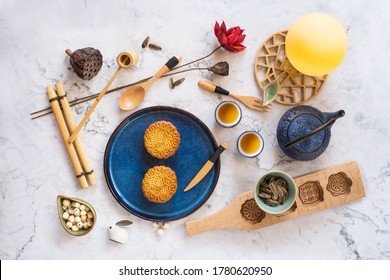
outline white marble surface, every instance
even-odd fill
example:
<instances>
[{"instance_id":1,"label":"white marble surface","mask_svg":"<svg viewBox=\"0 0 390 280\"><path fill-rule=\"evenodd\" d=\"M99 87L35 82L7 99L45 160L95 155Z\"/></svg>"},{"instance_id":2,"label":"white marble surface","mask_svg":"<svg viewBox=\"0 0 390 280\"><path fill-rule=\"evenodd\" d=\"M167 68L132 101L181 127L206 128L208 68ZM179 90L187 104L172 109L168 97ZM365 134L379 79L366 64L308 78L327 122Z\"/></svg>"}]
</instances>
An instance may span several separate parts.
<instances>
[{"instance_id":1,"label":"white marble surface","mask_svg":"<svg viewBox=\"0 0 390 280\"><path fill-rule=\"evenodd\" d=\"M390 259L390 142L388 73L390 24L388 0L366 2L362 0L333 1L284 1L280 0L210 1L10 1L0 0L0 76L3 84L0 98L0 259ZM186 81L173 91L169 89L167 79L156 82L140 108L156 105L177 106L199 116L213 132L218 142L226 139L232 148L223 154L221 176L216 190L204 206L190 216L172 223L162 238L158 238L150 223L129 214L116 202L106 186L102 166L105 147L111 133L128 114L119 110L117 104L120 92L105 97L80 134L97 175L98 185L85 191L78 187L53 116L31 121L29 113L48 106L45 87L60 81L71 99L100 91L115 70L115 57L122 49L133 48L140 52L140 62L134 69L120 73L113 86L125 84L153 74L172 55L182 53L184 62L206 55L218 45L212 29L215 21L225 20L228 26L239 25L246 30L245 51L237 54L221 51L198 65L209 66L224 59L230 63L230 77L219 77L195 71L185 74ZM322 93L308 103L324 111L346 110L346 115L333 126L330 146L320 158L310 162L293 161L282 154L275 138L276 124L287 107L275 104L272 112L265 115L243 108L244 116L239 126L229 130L218 127L213 118L213 110L222 99L198 89L197 80L207 77L229 89L252 95L260 94L253 73L254 57L262 41L275 31L286 29L298 17L312 11L326 12L338 18L348 30L349 49L344 62L330 77ZM367 198L253 232L238 230L219 230L192 237L187 237L184 225L185 221L213 214L224 207L242 192L251 190L262 173L272 168L283 170L295 176L351 160L359 161ZM99 217L96 229L82 238L72 238L59 225L56 210L56 198L58 194L84 198L96 207ZM88 47L99 48L104 57L104 64L98 76L89 82L81 81L71 70L64 49ZM245 159L233 148L238 135L246 129L259 130L265 138L266 147L261 156L255 159ZM129 230L130 242L123 246L107 240L107 225L123 218L131 218L135 223ZM146 35L164 48L161 52L140 49ZM77 106L73 111L79 121L92 103Z\"/></svg>"}]
</instances>

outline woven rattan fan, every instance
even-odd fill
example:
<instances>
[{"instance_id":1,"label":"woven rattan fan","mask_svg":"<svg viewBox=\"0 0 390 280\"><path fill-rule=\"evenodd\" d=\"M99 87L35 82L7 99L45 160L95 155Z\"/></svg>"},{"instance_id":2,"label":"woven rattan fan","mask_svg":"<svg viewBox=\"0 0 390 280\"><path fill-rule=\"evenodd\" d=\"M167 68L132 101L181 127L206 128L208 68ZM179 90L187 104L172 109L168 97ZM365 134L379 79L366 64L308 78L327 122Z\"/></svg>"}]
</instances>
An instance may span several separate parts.
<instances>
[{"instance_id":1,"label":"woven rattan fan","mask_svg":"<svg viewBox=\"0 0 390 280\"><path fill-rule=\"evenodd\" d=\"M292 66L287 57L285 51L285 39L287 34L287 30L272 34L260 47L257 53L254 66L256 79L263 92L267 85L278 77L279 87L278 94L275 101L282 104L289 105L303 104L317 95L321 90L327 79L327 75L316 77L305 75L301 73Z\"/></svg>"}]
</instances>

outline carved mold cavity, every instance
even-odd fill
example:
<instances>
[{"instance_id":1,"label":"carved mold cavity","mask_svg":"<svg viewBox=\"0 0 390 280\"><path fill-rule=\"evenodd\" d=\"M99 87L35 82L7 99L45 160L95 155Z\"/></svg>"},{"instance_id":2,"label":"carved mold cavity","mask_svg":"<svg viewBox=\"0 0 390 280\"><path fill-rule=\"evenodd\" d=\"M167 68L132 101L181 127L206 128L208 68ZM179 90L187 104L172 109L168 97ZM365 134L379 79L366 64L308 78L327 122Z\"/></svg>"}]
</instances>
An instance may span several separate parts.
<instances>
[{"instance_id":1,"label":"carved mold cavity","mask_svg":"<svg viewBox=\"0 0 390 280\"><path fill-rule=\"evenodd\" d=\"M327 190L334 196L344 195L345 194L349 194L352 184L352 180L343 172L338 172L340 173L332 174L328 179Z\"/></svg>"},{"instance_id":2,"label":"carved mold cavity","mask_svg":"<svg viewBox=\"0 0 390 280\"><path fill-rule=\"evenodd\" d=\"M265 212L260 209L255 200L256 199L250 199L248 200L247 200L242 204L240 212L242 217L248 222L252 224L256 224L261 222L264 218L265 216Z\"/></svg>"},{"instance_id":3,"label":"carved mold cavity","mask_svg":"<svg viewBox=\"0 0 390 280\"><path fill-rule=\"evenodd\" d=\"M280 214L277 214L274 216L281 217L295 212L297 208L297 204L295 201L294 203L291 207L291 208L287 210L287 211Z\"/></svg>"},{"instance_id":4,"label":"carved mold cavity","mask_svg":"<svg viewBox=\"0 0 390 280\"><path fill-rule=\"evenodd\" d=\"M319 202L324 200L323 195L323 189L320 184L319 181L309 181L300 186L299 187L299 197L303 204L309 205L311 204L313 205L318 203Z\"/></svg>"}]
</instances>

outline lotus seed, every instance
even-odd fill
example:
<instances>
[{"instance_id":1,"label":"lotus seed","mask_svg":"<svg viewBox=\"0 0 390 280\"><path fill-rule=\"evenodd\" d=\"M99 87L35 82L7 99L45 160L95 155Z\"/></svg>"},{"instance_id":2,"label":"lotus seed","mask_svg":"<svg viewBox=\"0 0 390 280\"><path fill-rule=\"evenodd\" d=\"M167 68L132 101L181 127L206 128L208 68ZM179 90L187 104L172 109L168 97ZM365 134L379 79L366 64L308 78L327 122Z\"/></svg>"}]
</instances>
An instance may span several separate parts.
<instances>
[{"instance_id":1,"label":"lotus seed","mask_svg":"<svg viewBox=\"0 0 390 280\"><path fill-rule=\"evenodd\" d=\"M67 220L69 217L69 213L65 212L64 212L62 216L64 220Z\"/></svg>"},{"instance_id":2,"label":"lotus seed","mask_svg":"<svg viewBox=\"0 0 390 280\"><path fill-rule=\"evenodd\" d=\"M72 215L71 215L68 217L68 221L72 223L74 223L75 219L76 218Z\"/></svg>"},{"instance_id":3,"label":"lotus seed","mask_svg":"<svg viewBox=\"0 0 390 280\"><path fill-rule=\"evenodd\" d=\"M66 207L70 205L70 201L66 199L64 200L63 200L62 204L64 204L62 205Z\"/></svg>"}]
</instances>

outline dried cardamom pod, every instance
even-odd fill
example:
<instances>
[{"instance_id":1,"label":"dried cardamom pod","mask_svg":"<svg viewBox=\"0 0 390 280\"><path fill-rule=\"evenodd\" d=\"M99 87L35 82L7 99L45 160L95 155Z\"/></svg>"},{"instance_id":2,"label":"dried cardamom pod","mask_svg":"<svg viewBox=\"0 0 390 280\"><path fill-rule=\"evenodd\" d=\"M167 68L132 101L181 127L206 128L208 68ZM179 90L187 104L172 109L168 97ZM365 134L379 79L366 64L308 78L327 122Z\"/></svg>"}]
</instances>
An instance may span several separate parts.
<instances>
[{"instance_id":1,"label":"dried cardamom pod","mask_svg":"<svg viewBox=\"0 0 390 280\"><path fill-rule=\"evenodd\" d=\"M151 44L153 43L149 44L149 46L148 47L152 49L160 51L158 50L162 50L163 49L159 46L155 44Z\"/></svg>"},{"instance_id":2,"label":"dried cardamom pod","mask_svg":"<svg viewBox=\"0 0 390 280\"><path fill-rule=\"evenodd\" d=\"M213 66L208 68L208 71L210 71L216 74L223 76L228 76L229 74L229 64L225 61L223 62L219 62Z\"/></svg>"},{"instance_id":3,"label":"dried cardamom pod","mask_svg":"<svg viewBox=\"0 0 390 280\"><path fill-rule=\"evenodd\" d=\"M142 44L142 48L144 48L148 45L150 37L148 37L150 36L146 37Z\"/></svg>"}]
</instances>

